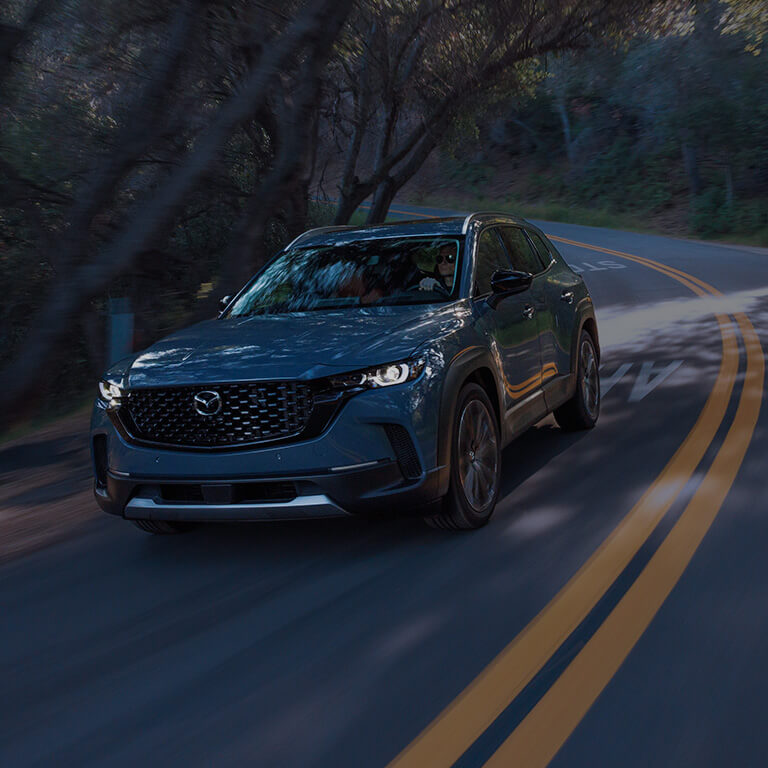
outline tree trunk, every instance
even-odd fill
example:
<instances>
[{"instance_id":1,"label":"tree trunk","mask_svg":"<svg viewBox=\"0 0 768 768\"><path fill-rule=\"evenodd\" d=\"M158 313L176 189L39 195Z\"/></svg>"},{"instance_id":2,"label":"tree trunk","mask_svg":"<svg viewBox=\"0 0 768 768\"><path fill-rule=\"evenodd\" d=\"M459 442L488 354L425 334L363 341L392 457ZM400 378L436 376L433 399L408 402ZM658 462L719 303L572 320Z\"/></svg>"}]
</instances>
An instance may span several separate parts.
<instances>
[{"instance_id":1,"label":"tree trunk","mask_svg":"<svg viewBox=\"0 0 768 768\"><path fill-rule=\"evenodd\" d=\"M354 182L351 188L341 190L334 220L334 224L339 225L343 225L347 224L352 216L363 201L375 190L375 184L361 182L355 177Z\"/></svg>"},{"instance_id":2,"label":"tree trunk","mask_svg":"<svg viewBox=\"0 0 768 768\"><path fill-rule=\"evenodd\" d=\"M396 190L392 177L388 177L379 184L375 192L367 218L367 223L371 224L384 223L390 206L394 198Z\"/></svg>"},{"instance_id":3,"label":"tree trunk","mask_svg":"<svg viewBox=\"0 0 768 768\"><path fill-rule=\"evenodd\" d=\"M16 52L39 24L44 21L46 17L56 6L55 0L38 0L28 12L21 26L16 26L5 23L0 23L0 84L6 78L14 62Z\"/></svg>"},{"instance_id":4,"label":"tree trunk","mask_svg":"<svg viewBox=\"0 0 768 768\"><path fill-rule=\"evenodd\" d=\"M349 189L356 181L356 170L363 139L367 125L371 96L369 77L370 64L369 60L372 43L378 29L375 20L370 28L357 82L357 88L354 92L354 105L352 134L348 149L341 181L341 190Z\"/></svg>"}]
</instances>

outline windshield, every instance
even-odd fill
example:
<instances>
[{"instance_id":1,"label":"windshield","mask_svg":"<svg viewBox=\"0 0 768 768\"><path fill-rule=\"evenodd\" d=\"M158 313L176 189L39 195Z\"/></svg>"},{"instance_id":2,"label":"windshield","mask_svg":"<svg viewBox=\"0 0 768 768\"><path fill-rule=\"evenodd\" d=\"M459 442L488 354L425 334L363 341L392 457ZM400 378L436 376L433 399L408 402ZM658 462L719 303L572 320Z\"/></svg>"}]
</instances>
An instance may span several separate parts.
<instances>
[{"instance_id":1,"label":"windshield","mask_svg":"<svg viewBox=\"0 0 768 768\"><path fill-rule=\"evenodd\" d=\"M462 238L399 237L395 238L381 238L295 249L280 255L258 274L225 315L231 317L365 306L446 302L458 296Z\"/></svg>"}]
</instances>

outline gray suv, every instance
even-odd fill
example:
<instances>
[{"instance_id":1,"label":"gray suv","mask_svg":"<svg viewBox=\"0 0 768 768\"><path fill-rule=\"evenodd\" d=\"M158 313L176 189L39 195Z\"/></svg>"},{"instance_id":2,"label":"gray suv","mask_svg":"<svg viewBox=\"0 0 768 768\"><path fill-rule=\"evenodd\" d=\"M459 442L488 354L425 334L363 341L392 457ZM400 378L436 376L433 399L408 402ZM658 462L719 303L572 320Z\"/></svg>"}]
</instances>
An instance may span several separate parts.
<instances>
[{"instance_id":1,"label":"gray suv","mask_svg":"<svg viewBox=\"0 0 768 768\"><path fill-rule=\"evenodd\" d=\"M364 227L327 227L306 232L281 251L235 297L223 299L219 317L180 331L112 367L101 380L93 414L91 440L97 501L106 512L128 519L150 533L175 533L196 522L291 519L410 511L443 528L472 529L488 523L499 496L502 448L551 411L562 429L589 429L598 419L600 403L598 335L592 301L582 278L571 270L546 236L532 224L505 214L477 213L471 215Z\"/></svg>"}]
</instances>

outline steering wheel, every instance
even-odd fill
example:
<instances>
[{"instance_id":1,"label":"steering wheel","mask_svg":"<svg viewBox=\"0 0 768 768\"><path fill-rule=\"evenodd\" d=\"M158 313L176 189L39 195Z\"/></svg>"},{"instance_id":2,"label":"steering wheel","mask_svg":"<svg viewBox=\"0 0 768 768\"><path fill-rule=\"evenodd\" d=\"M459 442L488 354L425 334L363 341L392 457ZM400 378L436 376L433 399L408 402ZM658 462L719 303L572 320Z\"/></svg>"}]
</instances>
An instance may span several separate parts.
<instances>
[{"instance_id":1,"label":"steering wheel","mask_svg":"<svg viewBox=\"0 0 768 768\"><path fill-rule=\"evenodd\" d=\"M430 292L437 292L447 296L451 294L443 282L435 279L435 284L432 288L425 290L420 287L420 282L407 288L407 292L417 292L421 293Z\"/></svg>"}]
</instances>

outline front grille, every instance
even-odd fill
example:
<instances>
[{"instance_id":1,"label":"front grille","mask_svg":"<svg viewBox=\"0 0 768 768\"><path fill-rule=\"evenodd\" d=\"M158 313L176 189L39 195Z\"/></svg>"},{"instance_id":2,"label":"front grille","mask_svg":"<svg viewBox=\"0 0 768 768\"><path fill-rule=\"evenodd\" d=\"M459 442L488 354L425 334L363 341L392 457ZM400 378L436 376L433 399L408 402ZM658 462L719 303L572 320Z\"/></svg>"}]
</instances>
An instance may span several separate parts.
<instances>
[{"instance_id":1,"label":"front grille","mask_svg":"<svg viewBox=\"0 0 768 768\"><path fill-rule=\"evenodd\" d=\"M302 382L256 382L165 388L139 389L130 391L118 413L130 433L139 440L176 446L203 447L221 447L277 440L299 435L306 426L313 411L313 398L310 386ZM221 402L220 409L212 415L202 415L196 410L194 397L202 392L219 394Z\"/></svg>"}]
</instances>

